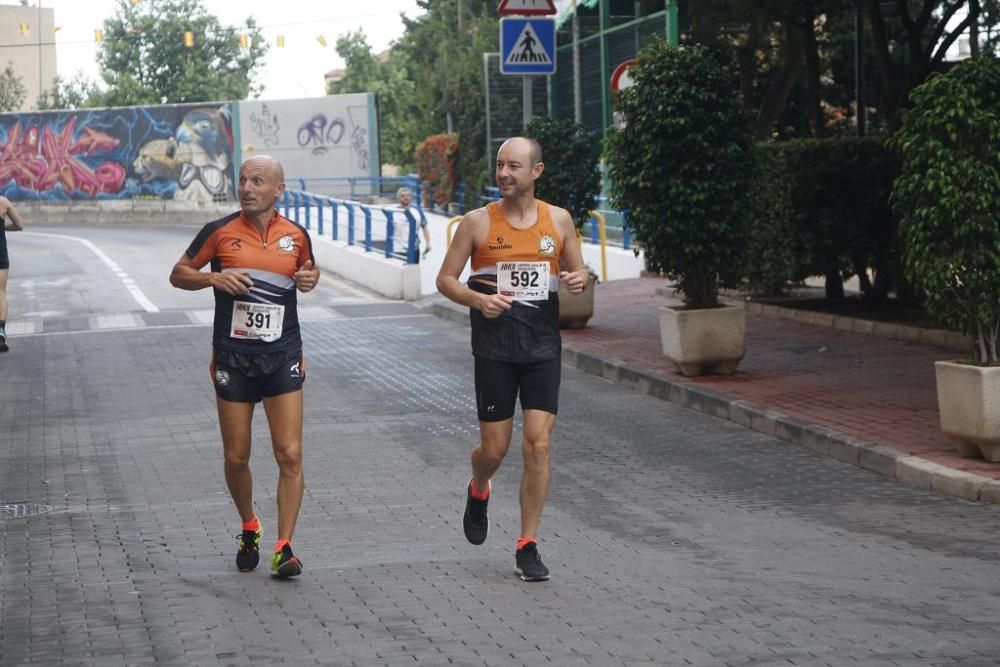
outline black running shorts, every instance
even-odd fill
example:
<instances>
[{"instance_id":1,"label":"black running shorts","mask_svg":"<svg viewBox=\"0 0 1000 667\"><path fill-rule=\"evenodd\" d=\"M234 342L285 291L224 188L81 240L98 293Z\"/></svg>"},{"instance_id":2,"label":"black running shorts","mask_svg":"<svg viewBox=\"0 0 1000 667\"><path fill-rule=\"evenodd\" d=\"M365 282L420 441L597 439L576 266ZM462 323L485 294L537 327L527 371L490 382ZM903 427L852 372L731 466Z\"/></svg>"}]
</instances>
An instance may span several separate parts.
<instances>
[{"instance_id":1,"label":"black running shorts","mask_svg":"<svg viewBox=\"0 0 1000 667\"><path fill-rule=\"evenodd\" d=\"M533 409L558 414L558 394L561 376L561 359L557 357L550 360L525 363L515 363L491 360L475 356L475 385L479 420L485 422L497 422L512 418L515 410L515 403L519 395L522 410Z\"/></svg>"},{"instance_id":2,"label":"black running shorts","mask_svg":"<svg viewBox=\"0 0 1000 667\"><path fill-rule=\"evenodd\" d=\"M2 216L0 219L0 270L9 269L9 261L7 245L5 231L2 226L4 224Z\"/></svg>"},{"instance_id":3,"label":"black running shorts","mask_svg":"<svg viewBox=\"0 0 1000 667\"><path fill-rule=\"evenodd\" d=\"M262 399L296 391L302 388L305 377L301 349L280 352L257 354L250 354L220 350L214 351L210 369L217 396L227 401L246 403L259 403Z\"/></svg>"}]
</instances>

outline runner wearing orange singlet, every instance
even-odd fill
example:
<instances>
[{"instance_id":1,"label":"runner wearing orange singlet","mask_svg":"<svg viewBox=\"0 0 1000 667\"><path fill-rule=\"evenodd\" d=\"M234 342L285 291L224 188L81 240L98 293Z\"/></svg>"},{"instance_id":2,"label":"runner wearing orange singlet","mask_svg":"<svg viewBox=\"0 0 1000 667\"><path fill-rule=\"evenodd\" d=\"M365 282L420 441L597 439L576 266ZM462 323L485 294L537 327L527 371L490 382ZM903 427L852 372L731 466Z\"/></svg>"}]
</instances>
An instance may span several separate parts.
<instances>
[{"instance_id":1,"label":"runner wearing orange singlet","mask_svg":"<svg viewBox=\"0 0 1000 667\"><path fill-rule=\"evenodd\" d=\"M282 166L270 156L256 156L246 160L240 168L238 189L241 211L205 225L174 267L169 280L173 286L190 291L213 287L216 302L211 370L217 396L217 406L223 443L226 482L243 524L236 561L238 569L251 572L258 564L262 528L253 508L251 472L249 466L252 418L256 402L264 403L278 469L278 534L271 562L272 576L285 577L300 575L303 566L292 550L291 542L303 495L302 447L304 370L298 319L296 291L308 292L316 286L320 272L314 265L311 239L304 228L278 214L274 205L285 189ZM200 270L210 263L210 272Z\"/></svg>"},{"instance_id":2,"label":"runner wearing orange singlet","mask_svg":"<svg viewBox=\"0 0 1000 667\"><path fill-rule=\"evenodd\" d=\"M477 545L485 542L489 527L487 509L493 477L510 448L517 395L523 412L523 469L520 487L521 529L515 552L516 571L524 581L545 581L550 575L537 550L537 533L549 486L551 437L556 419L561 368L561 339L558 320L558 286L561 280L572 294L583 292L589 277L569 212L534 198L535 183L544 171L540 146L533 140L517 136L503 143L496 158L496 179L503 199L468 213L461 221L437 277L437 287L445 297L470 308L472 348L474 357L477 409L480 425L480 442L472 454L472 477L467 488L463 528L468 541ZM470 258L473 269L467 285L460 284L459 277Z\"/></svg>"}]
</instances>

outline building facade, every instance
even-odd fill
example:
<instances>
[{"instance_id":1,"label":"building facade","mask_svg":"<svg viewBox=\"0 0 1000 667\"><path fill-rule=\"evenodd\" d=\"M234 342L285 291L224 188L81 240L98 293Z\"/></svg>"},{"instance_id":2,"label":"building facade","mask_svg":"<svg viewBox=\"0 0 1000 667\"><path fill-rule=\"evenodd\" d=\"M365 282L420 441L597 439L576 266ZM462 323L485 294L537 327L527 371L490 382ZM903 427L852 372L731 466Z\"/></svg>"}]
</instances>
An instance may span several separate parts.
<instances>
[{"instance_id":1,"label":"building facade","mask_svg":"<svg viewBox=\"0 0 1000 667\"><path fill-rule=\"evenodd\" d=\"M51 90L55 83L57 73L54 10L41 7L40 1L36 6L0 5L0 72L10 65L26 90L26 94L20 108L11 111L25 111L37 109L39 97L42 91Z\"/></svg>"}]
</instances>

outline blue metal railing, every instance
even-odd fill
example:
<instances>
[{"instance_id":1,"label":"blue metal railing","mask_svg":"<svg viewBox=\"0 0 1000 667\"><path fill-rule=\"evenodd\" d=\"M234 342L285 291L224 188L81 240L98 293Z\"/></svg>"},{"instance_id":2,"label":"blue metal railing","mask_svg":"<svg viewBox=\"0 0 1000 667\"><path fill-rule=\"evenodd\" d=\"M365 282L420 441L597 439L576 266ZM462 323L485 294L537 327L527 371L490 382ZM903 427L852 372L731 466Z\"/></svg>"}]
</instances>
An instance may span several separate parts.
<instances>
[{"instance_id":1,"label":"blue metal railing","mask_svg":"<svg viewBox=\"0 0 1000 667\"><path fill-rule=\"evenodd\" d=\"M380 251L385 257L401 259L407 263L415 263L418 259L417 231L418 219L412 210L368 204L310 192L286 189L278 204L278 209L283 211L284 216L312 231L315 222L316 233L322 237L329 230L330 239L339 240L345 230L348 245L356 245L358 237L357 223L359 212L364 223L361 244L367 252ZM405 217L406 224L395 224L400 221L399 216ZM342 209L347 211L346 219L338 213ZM424 217L418 207L417 212Z\"/></svg>"},{"instance_id":2,"label":"blue metal railing","mask_svg":"<svg viewBox=\"0 0 1000 667\"><path fill-rule=\"evenodd\" d=\"M413 194L413 199L428 210L446 215L465 214L464 202L465 184L459 184L454 195L455 201L442 205L437 202L435 187L427 181L421 182L416 173L401 176L381 177L330 177L324 178L298 177L286 178L287 184L297 186L298 191L349 201L355 201L366 204L383 204L396 201L396 192L402 187L408 188Z\"/></svg>"}]
</instances>

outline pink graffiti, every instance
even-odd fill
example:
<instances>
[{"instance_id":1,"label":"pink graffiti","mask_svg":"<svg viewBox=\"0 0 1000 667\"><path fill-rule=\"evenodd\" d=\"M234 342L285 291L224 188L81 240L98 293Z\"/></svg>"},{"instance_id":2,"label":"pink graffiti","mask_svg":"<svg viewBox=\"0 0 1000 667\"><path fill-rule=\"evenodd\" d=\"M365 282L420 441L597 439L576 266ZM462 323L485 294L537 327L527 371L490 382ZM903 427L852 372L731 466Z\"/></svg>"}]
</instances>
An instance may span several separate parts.
<instances>
[{"instance_id":1,"label":"pink graffiti","mask_svg":"<svg viewBox=\"0 0 1000 667\"><path fill-rule=\"evenodd\" d=\"M119 191L124 183L126 174L125 169L118 162L106 161L93 170L76 158L115 148L119 140L104 133L85 127L77 141L72 140L77 118L73 117L58 134L48 125L42 131L41 146L39 151L39 130L37 126L23 132L20 121L10 130L6 144L0 146L0 184L13 180L20 187L40 191L51 190L60 184L66 192L78 190L90 196Z\"/></svg>"}]
</instances>

